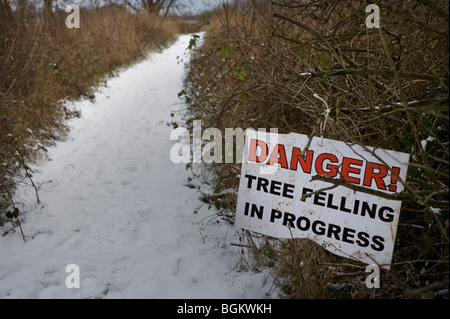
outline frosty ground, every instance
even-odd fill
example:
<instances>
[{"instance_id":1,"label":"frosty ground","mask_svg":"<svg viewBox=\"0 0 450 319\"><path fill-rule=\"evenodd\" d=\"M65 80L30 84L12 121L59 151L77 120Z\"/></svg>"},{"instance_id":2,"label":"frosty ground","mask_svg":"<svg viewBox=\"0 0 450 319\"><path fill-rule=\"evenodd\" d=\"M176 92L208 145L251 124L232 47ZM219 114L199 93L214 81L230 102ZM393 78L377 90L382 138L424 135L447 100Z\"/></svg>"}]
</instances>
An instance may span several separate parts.
<instances>
[{"instance_id":1,"label":"frosty ground","mask_svg":"<svg viewBox=\"0 0 450 319\"><path fill-rule=\"evenodd\" d=\"M171 121L170 114L185 107L176 96L182 89L185 67L183 62L188 60L189 35L182 35L172 46L121 72L96 93L95 102L81 101L67 106L81 111L81 118L69 120L71 130L67 139L48 150L49 159L33 166L35 182L40 188L41 203L37 203L32 188L20 189L22 226L26 239L24 243L19 230L0 238L0 298L262 298L274 296L273 281L267 271L251 272L246 270L239 255L238 248L229 244L239 242L239 230L214 215L214 211L200 201L198 189L186 187L187 179L192 176L183 164L173 164L170 160L170 150L174 142L169 140L171 129L166 123ZM70 264L77 264L80 270L80 288L67 289L65 282L68 275L65 267Z\"/></svg>"}]
</instances>

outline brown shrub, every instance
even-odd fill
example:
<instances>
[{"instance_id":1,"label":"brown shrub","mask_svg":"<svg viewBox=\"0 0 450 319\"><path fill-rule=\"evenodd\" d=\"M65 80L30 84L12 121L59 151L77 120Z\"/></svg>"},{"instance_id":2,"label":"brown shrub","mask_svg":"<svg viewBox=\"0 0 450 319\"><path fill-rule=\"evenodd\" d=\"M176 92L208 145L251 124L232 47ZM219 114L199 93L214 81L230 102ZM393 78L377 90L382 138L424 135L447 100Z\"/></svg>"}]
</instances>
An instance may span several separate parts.
<instances>
[{"instance_id":1,"label":"brown shrub","mask_svg":"<svg viewBox=\"0 0 450 319\"><path fill-rule=\"evenodd\" d=\"M174 39L178 32L193 29L192 25L186 26L183 21L170 16L162 21L159 17L141 13L131 13L121 6L111 5L90 9L81 8L80 21L80 28L69 29L64 25L68 14L58 9L50 15L46 15L34 8L33 2L24 1L27 9L13 11L6 1L0 1L0 191L0 208L14 203L14 186L23 181L21 176L26 165L19 155L23 155L25 160L31 160L56 139L64 135L65 129L64 119L76 115L65 109L60 100L65 99L74 100L83 96L91 99L95 98L91 88L99 84L109 75L113 75L116 68L130 63L143 56L151 50L158 50Z\"/></svg>"},{"instance_id":2,"label":"brown shrub","mask_svg":"<svg viewBox=\"0 0 450 319\"><path fill-rule=\"evenodd\" d=\"M381 12L381 29L368 29L365 25L365 4L358 1L287 1L237 1L232 5L224 5L217 13L217 29L207 35L206 42L194 58L186 85L191 119L202 119L205 127L275 128L281 133L294 132L319 136L319 124L324 121L324 105L314 94L323 98L332 109L323 137L410 153L411 158L402 198L403 202L391 270L382 272L382 289L370 290L364 286L365 266L330 254L315 244L304 240L280 240L264 237L259 244L242 245L252 247L253 255L272 267L286 296L298 298L347 298L448 297L448 177L449 173L448 70L448 3L443 1L434 2L416 1L378 1ZM217 180L223 190L238 188L239 165L215 164ZM234 208L236 200L227 193L223 198ZM245 232L248 243L256 235Z\"/></svg>"}]
</instances>

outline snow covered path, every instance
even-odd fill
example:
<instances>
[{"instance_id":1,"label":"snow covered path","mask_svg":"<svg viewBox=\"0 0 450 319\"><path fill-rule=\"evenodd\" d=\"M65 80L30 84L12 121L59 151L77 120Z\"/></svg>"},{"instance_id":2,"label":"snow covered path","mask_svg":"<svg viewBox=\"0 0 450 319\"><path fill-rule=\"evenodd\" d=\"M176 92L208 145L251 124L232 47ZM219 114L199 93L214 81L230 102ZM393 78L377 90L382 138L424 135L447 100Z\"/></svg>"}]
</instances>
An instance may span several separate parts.
<instances>
[{"instance_id":1,"label":"snow covered path","mask_svg":"<svg viewBox=\"0 0 450 319\"><path fill-rule=\"evenodd\" d=\"M37 205L33 191L29 189L21 196L25 203L22 225L27 241L23 242L19 231L0 237L0 298L264 298L272 285L265 272L255 273L240 271L238 249L228 244L238 241L236 230L225 222L206 222L214 210L208 211L205 204L196 215L193 210L201 205L196 190L184 186L190 174L183 164L172 164L169 155L173 143L169 139L171 128L165 124L171 120L170 112L181 108L177 94L181 91L184 66L177 57L183 58L191 36L183 35L170 48L158 53L122 72L97 93L95 104L88 101L77 102L75 107L83 112L81 118L70 120L71 131L67 140L49 149L50 160L35 168L34 181L43 185L40 192L41 204ZM77 264L80 270L80 288L68 289L65 283L67 275L66 266L70 264Z\"/></svg>"}]
</instances>

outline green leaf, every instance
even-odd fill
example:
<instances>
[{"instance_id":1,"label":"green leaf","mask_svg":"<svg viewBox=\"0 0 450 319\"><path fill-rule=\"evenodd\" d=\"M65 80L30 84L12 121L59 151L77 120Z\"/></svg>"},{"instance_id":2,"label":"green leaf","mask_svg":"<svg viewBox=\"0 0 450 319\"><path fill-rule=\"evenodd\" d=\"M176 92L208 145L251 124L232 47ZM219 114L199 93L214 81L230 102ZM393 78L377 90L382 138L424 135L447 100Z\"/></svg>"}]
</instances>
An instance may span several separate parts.
<instances>
[{"instance_id":1,"label":"green leaf","mask_svg":"<svg viewBox=\"0 0 450 319\"><path fill-rule=\"evenodd\" d=\"M426 223L430 223L433 219L433 212L429 209L427 209L424 214L424 220Z\"/></svg>"},{"instance_id":2,"label":"green leaf","mask_svg":"<svg viewBox=\"0 0 450 319\"><path fill-rule=\"evenodd\" d=\"M250 95L251 94L247 91L243 91L245 92L240 93L240 96L239 97L241 101L247 99Z\"/></svg>"},{"instance_id":3,"label":"green leaf","mask_svg":"<svg viewBox=\"0 0 450 319\"><path fill-rule=\"evenodd\" d=\"M235 68L233 72L234 76L240 79L241 80L245 80L245 79L247 75L247 73L242 68L238 66L238 67Z\"/></svg>"},{"instance_id":4,"label":"green leaf","mask_svg":"<svg viewBox=\"0 0 450 319\"><path fill-rule=\"evenodd\" d=\"M433 291L430 291L425 294L425 295L427 299L434 299L435 297L435 295Z\"/></svg>"},{"instance_id":5,"label":"green leaf","mask_svg":"<svg viewBox=\"0 0 450 319\"><path fill-rule=\"evenodd\" d=\"M423 237L419 239L418 248L419 256L423 256L430 252L430 246L427 239L424 237Z\"/></svg>"},{"instance_id":6,"label":"green leaf","mask_svg":"<svg viewBox=\"0 0 450 319\"><path fill-rule=\"evenodd\" d=\"M409 167L409 168L411 176L415 178L419 178L422 174L420 170L416 167L414 166L413 166Z\"/></svg>"},{"instance_id":7,"label":"green leaf","mask_svg":"<svg viewBox=\"0 0 450 319\"><path fill-rule=\"evenodd\" d=\"M299 56L305 56L307 55L307 51L305 47L301 42L299 45L298 43L297 52Z\"/></svg>"},{"instance_id":8,"label":"green leaf","mask_svg":"<svg viewBox=\"0 0 450 319\"><path fill-rule=\"evenodd\" d=\"M196 46L197 42L200 37L199 35L193 34L191 37L190 42L189 40L189 45L187 49L190 50L191 50Z\"/></svg>"},{"instance_id":9,"label":"green leaf","mask_svg":"<svg viewBox=\"0 0 450 319\"><path fill-rule=\"evenodd\" d=\"M220 47L220 53L226 55L224 56L230 57L234 51L229 45L228 42L224 44Z\"/></svg>"},{"instance_id":10,"label":"green leaf","mask_svg":"<svg viewBox=\"0 0 450 319\"><path fill-rule=\"evenodd\" d=\"M446 248L442 251L442 255L443 259L448 259L449 255L449 252L447 248Z\"/></svg>"}]
</instances>

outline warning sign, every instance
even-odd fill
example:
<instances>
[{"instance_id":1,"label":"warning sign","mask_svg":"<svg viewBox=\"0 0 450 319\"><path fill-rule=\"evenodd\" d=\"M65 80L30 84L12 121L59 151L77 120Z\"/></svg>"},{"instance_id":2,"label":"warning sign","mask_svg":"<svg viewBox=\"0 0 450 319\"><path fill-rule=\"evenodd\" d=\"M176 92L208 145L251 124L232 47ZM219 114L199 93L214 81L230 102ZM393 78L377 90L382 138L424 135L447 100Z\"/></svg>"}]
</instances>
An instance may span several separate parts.
<instances>
[{"instance_id":1,"label":"warning sign","mask_svg":"<svg viewBox=\"0 0 450 319\"><path fill-rule=\"evenodd\" d=\"M390 267L401 206L401 201L377 196L383 193L393 195L403 190L402 180L406 179L409 154L351 144L329 139L313 138L308 148L308 136L300 134L276 134L248 130L246 136L236 214L236 226L277 238L309 238L335 254L370 264L377 264L387 269Z\"/></svg>"}]
</instances>

